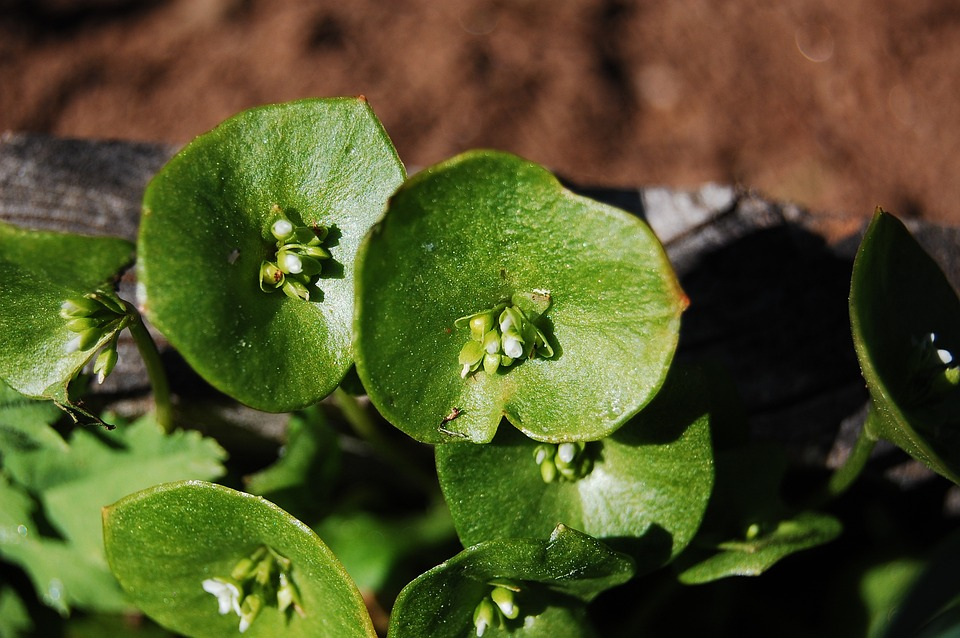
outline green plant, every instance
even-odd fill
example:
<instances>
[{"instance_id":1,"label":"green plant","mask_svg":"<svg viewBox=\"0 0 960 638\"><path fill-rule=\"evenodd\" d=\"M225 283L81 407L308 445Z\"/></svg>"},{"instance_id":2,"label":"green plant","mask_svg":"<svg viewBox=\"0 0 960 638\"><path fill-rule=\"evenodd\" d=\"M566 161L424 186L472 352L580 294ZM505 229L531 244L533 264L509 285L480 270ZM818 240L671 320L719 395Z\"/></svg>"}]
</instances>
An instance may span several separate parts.
<instances>
[{"instance_id":1,"label":"green plant","mask_svg":"<svg viewBox=\"0 0 960 638\"><path fill-rule=\"evenodd\" d=\"M712 369L673 363L686 298L653 231L635 216L571 193L542 167L492 150L466 153L408 178L380 123L363 99L329 99L262 107L238 115L186 147L153 179L146 192L136 259L141 308L195 372L218 390L255 409L291 413L283 456L241 481L216 441L183 429L187 407L174 408L156 349L133 304L116 296L112 283L134 259L134 247L123 241L0 228L0 376L9 387L0 388L0 558L26 575L42 602L61 613L82 609L90 622L138 610L168 630L191 636L468 636L637 635L657 601L683 606L685 585L729 582L731 576L760 575L786 557L840 536L842 523L826 510L854 483L877 439L885 438L956 483L960 302L942 274L895 218L878 211L856 258L850 297L851 326L873 406L853 455L820 489L808 486L800 500L780 494L787 463L782 451L749 441L717 390L724 383ZM150 370L156 409L132 424L84 405L68 386L88 365L101 382L115 367L118 334L129 329ZM899 614L873 628L956 627L955 586L916 562L896 563L898 579L874 588L865 605L905 600ZM52 620L30 619L29 598L15 578L0 588L0 633L13 635ZM52 399L83 425L57 424L57 412L36 399ZM112 624L112 636L161 631ZM937 591L933 598L905 594L913 584ZM101 418L117 430L89 428ZM637 597L629 610L617 596Z\"/></svg>"}]
</instances>

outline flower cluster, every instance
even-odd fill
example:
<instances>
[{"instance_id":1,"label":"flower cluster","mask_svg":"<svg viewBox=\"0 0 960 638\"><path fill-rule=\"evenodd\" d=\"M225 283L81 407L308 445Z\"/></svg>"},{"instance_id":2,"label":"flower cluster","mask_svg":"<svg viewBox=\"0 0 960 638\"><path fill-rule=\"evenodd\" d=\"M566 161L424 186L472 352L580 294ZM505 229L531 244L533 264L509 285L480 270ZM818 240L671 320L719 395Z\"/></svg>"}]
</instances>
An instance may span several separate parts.
<instances>
[{"instance_id":1,"label":"flower cluster","mask_svg":"<svg viewBox=\"0 0 960 638\"><path fill-rule=\"evenodd\" d=\"M588 475L593 468L593 459L588 450L586 442L566 442L559 444L539 444L534 451L534 459L540 469L541 477L545 483L567 481L572 482L583 478Z\"/></svg>"},{"instance_id":2,"label":"flower cluster","mask_svg":"<svg viewBox=\"0 0 960 638\"><path fill-rule=\"evenodd\" d=\"M454 324L458 327L469 327L471 339L462 348L459 355L459 364L461 368L461 377L465 377L482 367L487 374L493 374L502 366L506 367L521 359L542 356L546 358L553 356L553 350L543 333L520 307L515 304L501 303L495 308L459 318Z\"/></svg>"},{"instance_id":3,"label":"flower cluster","mask_svg":"<svg viewBox=\"0 0 960 638\"><path fill-rule=\"evenodd\" d=\"M922 339L915 343L909 364L913 386L912 391L914 400L918 402L928 400L937 399L960 386L960 368L957 361L949 350L937 346L937 335L931 332L926 334Z\"/></svg>"},{"instance_id":4,"label":"flower cluster","mask_svg":"<svg viewBox=\"0 0 960 638\"><path fill-rule=\"evenodd\" d=\"M67 353L91 350L107 338L95 360L93 372L97 375L100 384L109 375L118 361L117 343L120 333L129 323L131 318L123 301L110 291L99 290L79 298L69 299L61 304L60 315L67 323L68 330L76 335L63 347Z\"/></svg>"},{"instance_id":5,"label":"flower cluster","mask_svg":"<svg viewBox=\"0 0 960 638\"><path fill-rule=\"evenodd\" d=\"M292 608L301 618L305 615L300 602L299 592L291 577L292 566L290 560L280 555L270 547L261 546L254 553L238 562L228 578L216 577L204 580L202 584L203 590L217 597L219 614L224 615L233 612L240 617L239 629L241 633L247 630L265 605L275 606L282 612Z\"/></svg>"},{"instance_id":6,"label":"flower cluster","mask_svg":"<svg viewBox=\"0 0 960 638\"><path fill-rule=\"evenodd\" d=\"M487 628L496 623L498 628L503 629L506 621L516 619L519 615L519 609L515 602L514 596L521 589L512 582L504 581L498 581L490 583L493 587L490 593L482 599L475 609L473 619L477 637L479 638L483 636Z\"/></svg>"},{"instance_id":7,"label":"flower cluster","mask_svg":"<svg viewBox=\"0 0 960 638\"><path fill-rule=\"evenodd\" d=\"M330 253L321 245L328 232L328 228L318 225L312 227L296 226L286 217L278 206L274 204L272 221L269 227L269 233L276 241L276 252L273 260L263 260L260 269L260 287L265 293L280 289L289 297L309 301L310 295L309 288L321 271L321 261L330 258Z\"/></svg>"}]
</instances>

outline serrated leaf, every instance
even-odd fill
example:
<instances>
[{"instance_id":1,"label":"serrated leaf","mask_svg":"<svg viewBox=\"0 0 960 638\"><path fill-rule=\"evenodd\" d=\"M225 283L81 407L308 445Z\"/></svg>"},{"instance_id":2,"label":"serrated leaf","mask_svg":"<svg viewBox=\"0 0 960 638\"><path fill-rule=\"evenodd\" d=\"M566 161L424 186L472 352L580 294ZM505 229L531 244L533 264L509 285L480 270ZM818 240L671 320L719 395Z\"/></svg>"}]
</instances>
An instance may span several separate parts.
<instances>
[{"instance_id":1,"label":"serrated leaf","mask_svg":"<svg viewBox=\"0 0 960 638\"><path fill-rule=\"evenodd\" d=\"M7 585L0 583L0 636L10 637L25 636L33 629L34 624L24 603L15 590Z\"/></svg>"},{"instance_id":2,"label":"serrated leaf","mask_svg":"<svg viewBox=\"0 0 960 638\"><path fill-rule=\"evenodd\" d=\"M217 601L201 587L205 579L228 576L236 563L264 544L292 561L292 577L299 590L304 617L285 614L267 605L243 635L254 637L285 635L293 638L312 636L331 638L376 636L358 590L326 545L305 525L264 499L209 483L191 481L159 485L126 498L104 510L104 539L110 567L135 604L161 625L190 637L237 635L239 618L234 614L219 615Z\"/></svg>"},{"instance_id":3,"label":"serrated leaf","mask_svg":"<svg viewBox=\"0 0 960 638\"><path fill-rule=\"evenodd\" d=\"M113 612L130 611L130 605L105 566L101 550L94 553L80 551L64 540L43 536L33 515L34 503L27 493L17 486L11 484L5 475L0 474L0 557L22 567L35 587L38 598L64 615L68 614L71 608L78 607Z\"/></svg>"},{"instance_id":4,"label":"serrated leaf","mask_svg":"<svg viewBox=\"0 0 960 638\"><path fill-rule=\"evenodd\" d=\"M0 324L0 378L23 395L36 398L53 398L65 403L67 399L66 386L110 336L105 336L92 349L68 351L67 345L77 336L67 328L67 321L60 316L61 306L65 301L82 297L115 278L133 259L133 244L122 239L103 237L91 237L44 231L27 230L0 222Z\"/></svg>"},{"instance_id":5,"label":"serrated leaf","mask_svg":"<svg viewBox=\"0 0 960 638\"><path fill-rule=\"evenodd\" d=\"M850 317L856 351L873 403L873 416L868 420L869 436L887 439L935 471L956 483L960 483L960 385L935 389L917 359L925 347L933 357L939 349L953 357L960 356L960 299L938 266L920 246L901 222L891 215L878 210L864 236L854 264L850 296Z\"/></svg>"},{"instance_id":6,"label":"serrated leaf","mask_svg":"<svg viewBox=\"0 0 960 638\"><path fill-rule=\"evenodd\" d=\"M404 179L404 170L388 137L364 99L340 98L302 101L256 108L239 114L191 143L164 167L147 188L138 246L138 270L147 315L197 372L218 389L253 407L279 412L307 406L326 396L336 387L352 363L351 326L353 311L354 256L362 237L383 212L387 198ZM307 226L318 224L331 230L323 246L331 253L308 302L278 292L266 293L260 287L260 264L276 258L277 247L268 231L277 206L293 222Z\"/></svg>"},{"instance_id":7,"label":"serrated leaf","mask_svg":"<svg viewBox=\"0 0 960 638\"><path fill-rule=\"evenodd\" d=\"M39 497L47 518L78 552L100 557L103 567L100 509L131 493L159 483L190 478L197 479L210 479L222 476L225 453L215 441L201 436L199 432L178 431L166 436L150 415L111 433L80 429L73 431L68 450L44 449L11 455L5 459L6 469L15 480Z\"/></svg>"},{"instance_id":8,"label":"serrated leaf","mask_svg":"<svg viewBox=\"0 0 960 638\"><path fill-rule=\"evenodd\" d=\"M480 444L491 441L503 416L530 438L544 441L595 440L611 434L650 400L662 384L676 345L680 314L687 303L663 250L649 228L635 216L570 193L544 168L507 154L487 151L465 154L414 175L391 199L388 212L372 231L358 255L356 339L358 373L377 409L394 425L416 439L433 444L467 439ZM479 369L463 378L459 354L472 333L456 320L526 296L550 298L546 314L533 320L554 354L500 365L493 374Z\"/></svg>"},{"instance_id":9,"label":"serrated leaf","mask_svg":"<svg viewBox=\"0 0 960 638\"><path fill-rule=\"evenodd\" d=\"M588 445L586 452L594 458L592 471L581 480L545 482L534 457L537 443L510 429L501 431L490 445L452 444L436 448L438 475L462 541L467 547L485 540L519 537L545 537L560 521L632 555L638 563L638 571L659 566L678 554L695 535L706 509L714 482L708 406L701 400L705 395L699 375L674 372L651 404L611 436Z\"/></svg>"},{"instance_id":10,"label":"serrated leaf","mask_svg":"<svg viewBox=\"0 0 960 638\"><path fill-rule=\"evenodd\" d=\"M394 606L389 633L390 638L422 637L445 638L477 636L473 615L478 604L492 590L491 581L509 580L519 588L515 599L521 615L502 632L492 625L489 635L542 636L579 636L592 635L583 621L582 604L608 588L624 583L633 576L633 564L629 558L611 550L591 537L564 526L558 526L549 540L513 539L488 541L469 548L414 580L401 591Z\"/></svg>"},{"instance_id":11,"label":"serrated leaf","mask_svg":"<svg viewBox=\"0 0 960 638\"><path fill-rule=\"evenodd\" d=\"M67 445L61 436L51 426L62 413L53 402L29 399L0 381L0 462L3 455L12 451L25 451L43 448L65 449Z\"/></svg>"}]
</instances>

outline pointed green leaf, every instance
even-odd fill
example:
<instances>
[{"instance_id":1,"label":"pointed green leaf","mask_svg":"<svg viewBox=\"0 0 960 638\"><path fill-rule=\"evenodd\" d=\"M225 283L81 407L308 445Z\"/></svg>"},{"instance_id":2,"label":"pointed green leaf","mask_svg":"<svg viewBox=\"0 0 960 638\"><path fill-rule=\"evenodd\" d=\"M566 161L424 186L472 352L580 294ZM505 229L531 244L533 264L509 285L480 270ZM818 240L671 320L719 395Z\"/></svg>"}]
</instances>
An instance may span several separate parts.
<instances>
[{"instance_id":1,"label":"pointed green leaf","mask_svg":"<svg viewBox=\"0 0 960 638\"><path fill-rule=\"evenodd\" d=\"M509 581L518 589L515 600L520 612L518 618L506 626L508 632L501 632L492 627L483 636L579 636L592 635L583 623L582 604L607 589L626 582L633 574L632 561L624 555L612 551L593 538L561 525L557 527L548 540L522 539L494 540L475 545L420 576L405 587L397 598L391 618L389 638L428 637L435 638L464 638L478 635L473 620L476 607L492 589L491 582Z\"/></svg>"},{"instance_id":2,"label":"pointed green leaf","mask_svg":"<svg viewBox=\"0 0 960 638\"><path fill-rule=\"evenodd\" d=\"M652 403L617 432L601 441L587 444L586 453L593 458L593 469L581 480L545 482L534 457L537 444L511 428L501 431L490 445L464 443L439 446L436 451L438 475L462 542L468 546L486 540L516 537L546 537L558 522L567 524L634 556L639 570L660 566L676 555L692 540L704 515L714 482L708 408L701 399L705 394L696 375L673 373Z\"/></svg>"},{"instance_id":3,"label":"pointed green leaf","mask_svg":"<svg viewBox=\"0 0 960 638\"><path fill-rule=\"evenodd\" d=\"M99 346L109 340L109 335L102 337L91 349L69 351L68 344L78 335L67 328L68 321L61 317L61 305L69 299L81 298L114 279L133 259L133 245L122 239L73 235L55 232L26 230L0 222L0 314L0 378L19 392L30 397L66 400L66 386L92 357Z\"/></svg>"},{"instance_id":4,"label":"pointed green leaf","mask_svg":"<svg viewBox=\"0 0 960 638\"><path fill-rule=\"evenodd\" d=\"M836 538L842 530L840 522L832 516L812 511L794 512L784 504L779 495L779 488L786 466L786 460L781 449L757 446L722 452L717 455L717 483L703 526L687 552L678 559L679 580L687 584L698 584L733 576L753 576L761 574L782 559L794 553L824 544Z\"/></svg>"},{"instance_id":5,"label":"pointed green leaf","mask_svg":"<svg viewBox=\"0 0 960 638\"><path fill-rule=\"evenodd\" d=\"M873 401L876 417L870 421L872 436L887 439L935 471L960 484L960 384L945 382L931 368L943 370L946 356L953 359L955 373L960 350L960 299L938 266L920 246L901 222L891 215L878 210L863 239L854 264L850 296L850 314L855 346L863 374Z\"/></svg>"},{"instance_id":6,"label":"pointed green leaf","mask_svg":"<svg viewBox=\"0 0 960 638\"><path fill-rule=\"evenodd\" d=\"M298 589L304 616L266 605L243 636L259 637L286 636L293 638L312 636L327 638L375 637L373 627L357 588L325 544L307 526L266 500L209 483L190 481L160 485L133 495L104 509L104 540L111 569L133 601L151 618L171 630L194 637L239 635L239 619L235 613L218 614L218 600L203 589L203 580L229 576L236 563L264 545L292 561L292 579Z\"/></svg>"},{"instance_id":7,"label":"pointed green leaf","mask_svg":"<svg viewBox=\"0 0 960 638\"><path fill-rule=\"evenodd\" d=\"M404 179L404 170L388 137L365 100L341 98L303 101L255 108L235 116L190 144L167 164L148 186L139 240L139 274L147 316L208 382L244 403L264 410L284 411L312 404L333 391L352 363L351 330L353 307L354 257L361 239L382 213L388 197ZM277 291L266 293L260 287L260 264L276 259L277 244L269 229L276 216L275 206L299 226L320 225L330 230L322 244L331 254L306 302Z\"/></svg>"},{"instance_id":8,"label":"pointed green leaf","mask_svg":"<svg viewBox=\"0 0 960 638\"><path fill-rule=\"evenodd\" d=\"M662 384L676 345L681 312L687 303L660 244L645 223L622 211L573 194L541 167L510 155L490 151L468 153L414 175L395 195L383 220L372 230L358 257L357 370L375 405L391 423L420 441L438 443L467 439L479 443L491 441L503 416L531 438L550 442L599 439L613 432L649 401ZM531 294L549 300L545 313L532 321L546 336L552 351L502 367L492 374L479 369L463 377L458 355L471 336L470 326L456 325L457 320ZM455 421L444 420L456 408L461 411Z\"/></svg>"}]
</instances>

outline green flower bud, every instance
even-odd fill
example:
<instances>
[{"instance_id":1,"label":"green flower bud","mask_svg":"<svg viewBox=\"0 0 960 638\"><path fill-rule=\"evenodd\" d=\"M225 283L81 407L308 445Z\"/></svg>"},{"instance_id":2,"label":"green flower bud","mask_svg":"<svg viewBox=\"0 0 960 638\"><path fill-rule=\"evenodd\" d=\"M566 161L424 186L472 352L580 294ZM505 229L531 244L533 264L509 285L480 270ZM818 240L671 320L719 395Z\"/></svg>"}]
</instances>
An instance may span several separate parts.
<instances>
[{"instance_id":1,"label":"green flower bud","mask_svg":"<svg viewBox=\"0 0 960 638\"><path fill-rule=\"evenodd\" d=\"M61 305L60 316L66 319L78 317L86 317L98 310L103 306L92 297L86 296L81 298L64 301Z\"/></svg>"},{"instance_id":2,"label":"green flower bud","mask_svg":"<svg viewBox=\"0 0 960 638\"><path fill-rule=\"evenodd\" d=\"M90 330L97 330L101 325L103 321L88 316L83 317L78 317L71 319L67 322L67 327L71 332L80 333L84 333Z\"/></svg>"},{"instance_id":3,"label":"green flower bud","mask_svg":"<svg viewBox=\"0 0 960 638\"><path fill-rule=\"evenodd\" d=\"M259 594L250 594L244 598L240 606L240 616L239 631L242 633L248 629L259 614L263 606L263 600Z\"/></svg>"},{"instance_id":4,"label":"green flower bud","mask_svg":"<svg viewBox=\"0 0 960 638\"><path fill-rule=\"evenodd\" d=\"M499 368L502 356L497 353L485 353L483 360L483 367L485 372L491 375L496 373Z\"/></svg>"},{"instance_id":5,"label":"green flower bud","mask_svg":"<svg viewBox=\"0 0 960 638\"><path fill-rule=\"evenodd\" d=\"M484 635L486 629L492 625L495 619L495 608L493 604L489 599L485 597L478 604L475 609L473 619L477 637L480 638Z\"/></svg>"},{"instance_id":6,"label":"green flower bud","mask_svg":"<svg viewBox=\"0 0 960 638\"><path fill-rule=\"evenodd\" d=\"M321 246L299 244L294 246L289 246L286 248L294 250L303 257L308 257L314 259L325 260L331 257L330 253Z\"/></svg>"},{"instance_id":7,"label":"green flower bud","mask_svg":"<svg viewBox=\"0 0 960 638\"><path fill-rule=\"evenodd\" d=\"M262 261L260 269L260 288L265 292L271 292L284 285L285 275L275 263L267 261Z\"/></svg>"},{"instance_id":8,"label":"green flower bud","mask_svg":"<svg viewBox=\"0 0 960 638\"><path fill-rule=\"evenodd\" d=\"M482 344L476 341L468 341L462 348L459 355L458 362L461 366L466 365L472 367L480 362L483 358L485 353Z\"/></svg>"},{"instance_id":9,"label":"green flower bud","mask_svg":"<svg viewBox=\"0 0 960 638\"><path fill-rule=\"evenodd\" d=\"M310 293L306 285L300 281L288 276L284 282L281 289L288 297L305 301L309 301Z\"/></svg>"},{"instance_id":10,"label":"green flower bud","mask_svg":"<svg viewBox=\"0 0 960 638\"><path fill-rule=\"evenodd\" d=\"M491 331L494 325L494 317L492 312L487 312L483 313L479 313L470 317L469 326L472 338L477 341L482 341L487 333Z\"/></svg>"},{"instance_id":11,"label":"green flower bud","mask_svg":"<svg viewBox=\"0 0 960 638\"><path fill-rule=\"evenodd\" d=\"M105 378L111 373L118 361L118 353L116 347L116 341L114 340L102 349L95 361L93 372L97 375L98 383L102 384Z\"/></svg>"},{"instance_id":12,"label":"green flower bud","mask_svg":"<svg viewBox=\"0 0 960 638\"><path fill-rule=\"evenodd\" d=\"M504 587L496 586L490 594L490 598L504 616L511 620L517 618L519 614L519 609L516 605L514 599L514 591Z\"/></svg>"}]
</instances>

